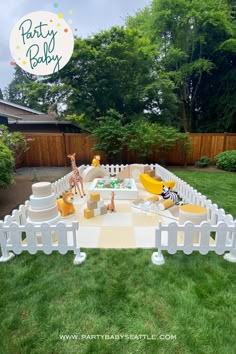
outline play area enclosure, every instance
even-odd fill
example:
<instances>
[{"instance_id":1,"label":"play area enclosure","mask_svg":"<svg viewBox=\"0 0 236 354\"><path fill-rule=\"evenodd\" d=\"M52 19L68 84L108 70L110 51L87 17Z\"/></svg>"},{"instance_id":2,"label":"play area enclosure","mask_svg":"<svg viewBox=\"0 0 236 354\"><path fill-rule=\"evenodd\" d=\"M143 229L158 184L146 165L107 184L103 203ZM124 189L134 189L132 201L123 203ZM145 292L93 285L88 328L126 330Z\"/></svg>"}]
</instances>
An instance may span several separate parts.
<instances>
[{"instance_id":1,"label":"play area enclosure","mask_svg":"<svg viewBox=\"0 0 236 354\"><path fill-rule=\"evenodd\" d=\"M152 164L148 167L155 171L155 175L159 175L163 181L169 181L174 180L176 184L175 189L185 203L198 205L207 209L207 220L198 225L188 221L181 225L175 221L165 225L161 223L152 229L155 236L155 245L158 251L153 253L152 258L153 263L159 265L164 263L163 249L174 255L179 249L186 254L190 254L194 251L199 251L202 255L206 254L210 251L214 251L218 254L221 255L228 251L224 258L229 261L236 262L236 223L231 214L227 214L221 209L192 187L169 171L157 164ZM86 257L85 253L81 252L76 236L79 226L78 222L74 222L70 225L66 225L61 221L55 226L43 222L41 226L27 222L29 201L27 201L11 214L7 216L0 223L0 243L2 255L0 261L5 262L11 259L14 255L12 252L19 254L23 251L27 251L31 254L35 254L39 250L49 254L55 250L64 255L67 251L73 251L75 255L74 264L79 264L83 262ZM52 184L53 193L58 197L65 191L69 189L69 180L72 172ZM114 175L122 171L128 165L102 165L109 174ZM56 232L57 236L57 245L54 244L52 235ZM22 241L22 235L26 235L26 239ZM196 233L199 235L197 242L195 237Z\"/></svg>"}]
</instances>

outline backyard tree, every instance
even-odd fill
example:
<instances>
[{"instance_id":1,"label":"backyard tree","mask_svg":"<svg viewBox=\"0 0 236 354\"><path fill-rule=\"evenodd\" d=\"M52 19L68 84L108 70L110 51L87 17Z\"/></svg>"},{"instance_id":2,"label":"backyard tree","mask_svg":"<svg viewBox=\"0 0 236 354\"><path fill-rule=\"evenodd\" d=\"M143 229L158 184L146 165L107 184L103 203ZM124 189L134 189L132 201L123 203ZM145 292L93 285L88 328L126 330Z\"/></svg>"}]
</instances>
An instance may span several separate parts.
<instances>
[{"instance_id":1,"label":"backyard tree","mask_svg":"<svg viewBox=\"0 0 236 354\"><path fill-rule=\"evenodd\" d=\"M29 107L36 110L47 113L51 106L56 106L58 103L63 104L63 98L67 95L67 91L63 85L56 83L52 84L53 78L41 78L40 80L35 76L26 72L22 69L19 66L15 65L14 70L15 70L13 79L4 92L5 99L13 103L14 103Z\"/></svg>"},{"instance_id":2,"label":"backyard tree","mask_svg":"<svg viewBox=\"0 0 236 354\"><path fill-rule=\"evenodd\" d=\"M233 124L232 109L235 113L234 107L236 86L235 75L235 27L230 4L225 0L153 0L150 7L138 13L136 17L127 19L128 27L140 29L156 45L157 53L157 70L164 72L171 78L175 86L173 91L176 95L178 102L178 108L181 127L186 131L197 130L202 122L210 117L216 122L216 112L219 126L222 119L228 122L228 127ZM217 105L218 112L213 111ZM226 101L230 104L228 109ZM171 123L175 124L176 118Z\"/></svg>"},{"instance_id":3,"label":"backyard tree","mask_svg":"<svg viewBox=\"0 0 236 354\"><path fill-rule=\"evenodd\" d=\"M0 188L5 188L11 184L13 183L14 161L14 159L12 151L5 145L0 136Z\"/></svg>"},{"instance_id":4,"label":"backyard tree","mask_svg":"<svg viewBox=\"0 0 236 354\"><path fill-rule=\"evenodd\" d=\"M38 110L46 112L51 105L57 105L62 114L76 121L87 130L89 125L111 108L123 115L126 123L135 120L139 116L144 116L156 122L177 127L184 131L236 131L236 51L235 0L152 0L151 4L143 10L137 12L135 16L127 18L126 27L114 27L84 39L76 38L74 53L69 63L58 74L39 80L32 75L26 73L16 65L14 78L5 92L4 97L9 101L25 105Z\"/></svg>"},{"instance_id":5,"label":"backyard tree","mask_svg":"<svg viewBox=\"0 0 236 354\"><path fill-rule=\"evenodd\" d=\"M152 81L153 66L154 64L153 47L148 39L141 36L137 30L113 27L109 30L101 32L88 39L77 39L75 42L75 48L72 58L66 67L61 70L59 80L68 87L68 97L67 101L69 114L75 114L79 115L84 114L91 120L104 115L110 109L114 109L126 118L141 112L149 105L149 97L146 93L146 89Z\"/></svg>"},{"instance_id":6,"label":"backyard tree","mask_svg":"<svg viewBox=\"0 0 236 354\"><path fill-rule=\"evenodd\" d=\"M130 133L127 125L123 125L122 122L123 116L114 110L110 109L106 114L106 115L100 118L97 125L93 130L93 135L96 139L96 143L94 147L94 150L107 153L106 154L109 162L116 162L121 161L121 155L123 150L127 143L128 138Z\"/></svg>"}]
</instances>

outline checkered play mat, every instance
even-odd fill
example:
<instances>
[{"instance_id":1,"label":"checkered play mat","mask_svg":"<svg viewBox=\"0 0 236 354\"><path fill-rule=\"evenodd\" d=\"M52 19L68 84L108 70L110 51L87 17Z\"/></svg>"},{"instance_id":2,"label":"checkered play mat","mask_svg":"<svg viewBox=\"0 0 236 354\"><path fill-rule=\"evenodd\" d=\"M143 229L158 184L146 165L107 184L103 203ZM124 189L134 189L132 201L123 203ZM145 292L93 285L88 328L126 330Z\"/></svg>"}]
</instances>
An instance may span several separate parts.
<instances>
[{"instance_id":1,"label":"checkered play mat","mask_svg":"<svg viewBox=\"0 0 236 354\"><path fill-rule=\"evenodd\" d=\"M75 220L79 222L79 229L77 233L77 238L79 246L83 248L140 248L153 248L155 245L155 227L161 222L168 224L177 218L178 214L178 207L174 205L172 212L169 210L165 210L160 213L144 211L135 205L135 200L115 200L116 212L98 216L88 219L84 218L84 208L86 208L87 200L87 196L84 198L80 198L76 196L75 201L76 215L64 218L65 224ZM144 190L141 184L137 183L138 191L138 201L143 200L150 194ZM85 190L88 190L89 184L85 183ZM106 206L110 201L108 200L104 200Z\"/></svg>"}]
</instances>

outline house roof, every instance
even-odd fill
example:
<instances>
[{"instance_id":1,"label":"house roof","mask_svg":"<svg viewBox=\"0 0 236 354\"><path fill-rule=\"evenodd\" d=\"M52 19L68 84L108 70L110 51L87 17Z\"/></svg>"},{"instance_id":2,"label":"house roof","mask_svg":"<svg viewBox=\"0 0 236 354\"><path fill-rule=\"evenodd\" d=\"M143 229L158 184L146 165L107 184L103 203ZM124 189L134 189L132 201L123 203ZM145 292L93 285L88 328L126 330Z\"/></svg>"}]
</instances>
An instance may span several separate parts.
<instances>
[{"instance_id":1,"label":"house roof","mask_svg":"<svg viewBox=\"0 0 236 354\"><path fill-rule=\"evenodd\" d=\"M4 104L8 106L14 107L19 109L24 110L28 112L30 112L34 114L39 115L43 114L43 113L29 108L24 106L13 103L0 99L0 103L3 104Z\"/></svg>"},{"instance_id":2,"label":"house roof","mask_svg":"<svg viewBox=\"0 0 236 354\"><path fill-rule=\"evenodd\" d=\"M5 117L8 119L8 124L21 124L19 125L28 124L55 124L53 125L62 124L74 124L69 121L56 119L56 116L52 114L47 114L30 109L30 108L11 103L0 99L0 103L6 104L6 105L18 108L27 112L29 112L33 114L25 113L14 113L6 112L2 106L2 110L0 107L0 116Z\"/></svg>"},{"instance_id":3,"label":"house roof","mask_svg":"<svg viewBox=\"0 0 236 354\"><path fill-rule=\"evenodd\" d=\"M59 124L70 124L70 122L69 121L61 120L62 121L55 119L55 117L54 116L47 114L42 114L38 115L34 114L19 114L15 115L0 111L0 116L2 116L8 118L8 123L11 124Z\"/></svg>"}]
</instances>

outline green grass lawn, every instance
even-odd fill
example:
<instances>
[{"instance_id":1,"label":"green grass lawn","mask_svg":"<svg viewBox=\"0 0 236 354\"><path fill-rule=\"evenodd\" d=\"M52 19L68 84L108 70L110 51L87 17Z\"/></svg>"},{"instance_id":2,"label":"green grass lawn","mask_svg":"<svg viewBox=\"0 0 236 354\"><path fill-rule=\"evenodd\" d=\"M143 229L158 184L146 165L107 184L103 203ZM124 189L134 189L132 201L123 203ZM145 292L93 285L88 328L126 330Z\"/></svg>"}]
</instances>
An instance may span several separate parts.
<instances>
[{"instance_id":1,"label":"green grass lawn","mask_svg":"<svg viewBox=\"0 0 236 354\"><path fill-rule=\"evenodd\" d=\"M188 354L224 353L231 354L235 353L236 314L236 265L224 261L223 257L213 253L203 256L197 253L187 256L180 252L172 256L165 253L166 264L159 268L151 263L152 250L91 250L86 250L88 258L82 266L73 266L73 253L68 253L65 257L54 252L50 257L40 253L34 256L24 253L9 263L0 265L0 354L37 353L49 354L94 353L102 354L123 353L128 354L139 353L143 354L170 353ZM236 215L234 205L228 202L232 196L235 174L228 174L180 171L176 173L228 211ZM156 336L154 340L135 339L109 340L62 340L59 335L106 335L141 335ZM160 335L172 335L174 339L162 340ZM207 188L213 182L218 188Z\"/></svg>"},{"instance_id":2,"label":"green grass lawn","mask_svg":"<svg viewBox=\"0 0 236 354\"><path fill-rule=\"evenodd\" d=\"M182 171L174 171L172 172L188 183L210 199L217 204L219 208L223 208L226 213L231 213L236 219L236 173L209 172L205 172L181 170Z\"/></svg>"}]
</instances>

